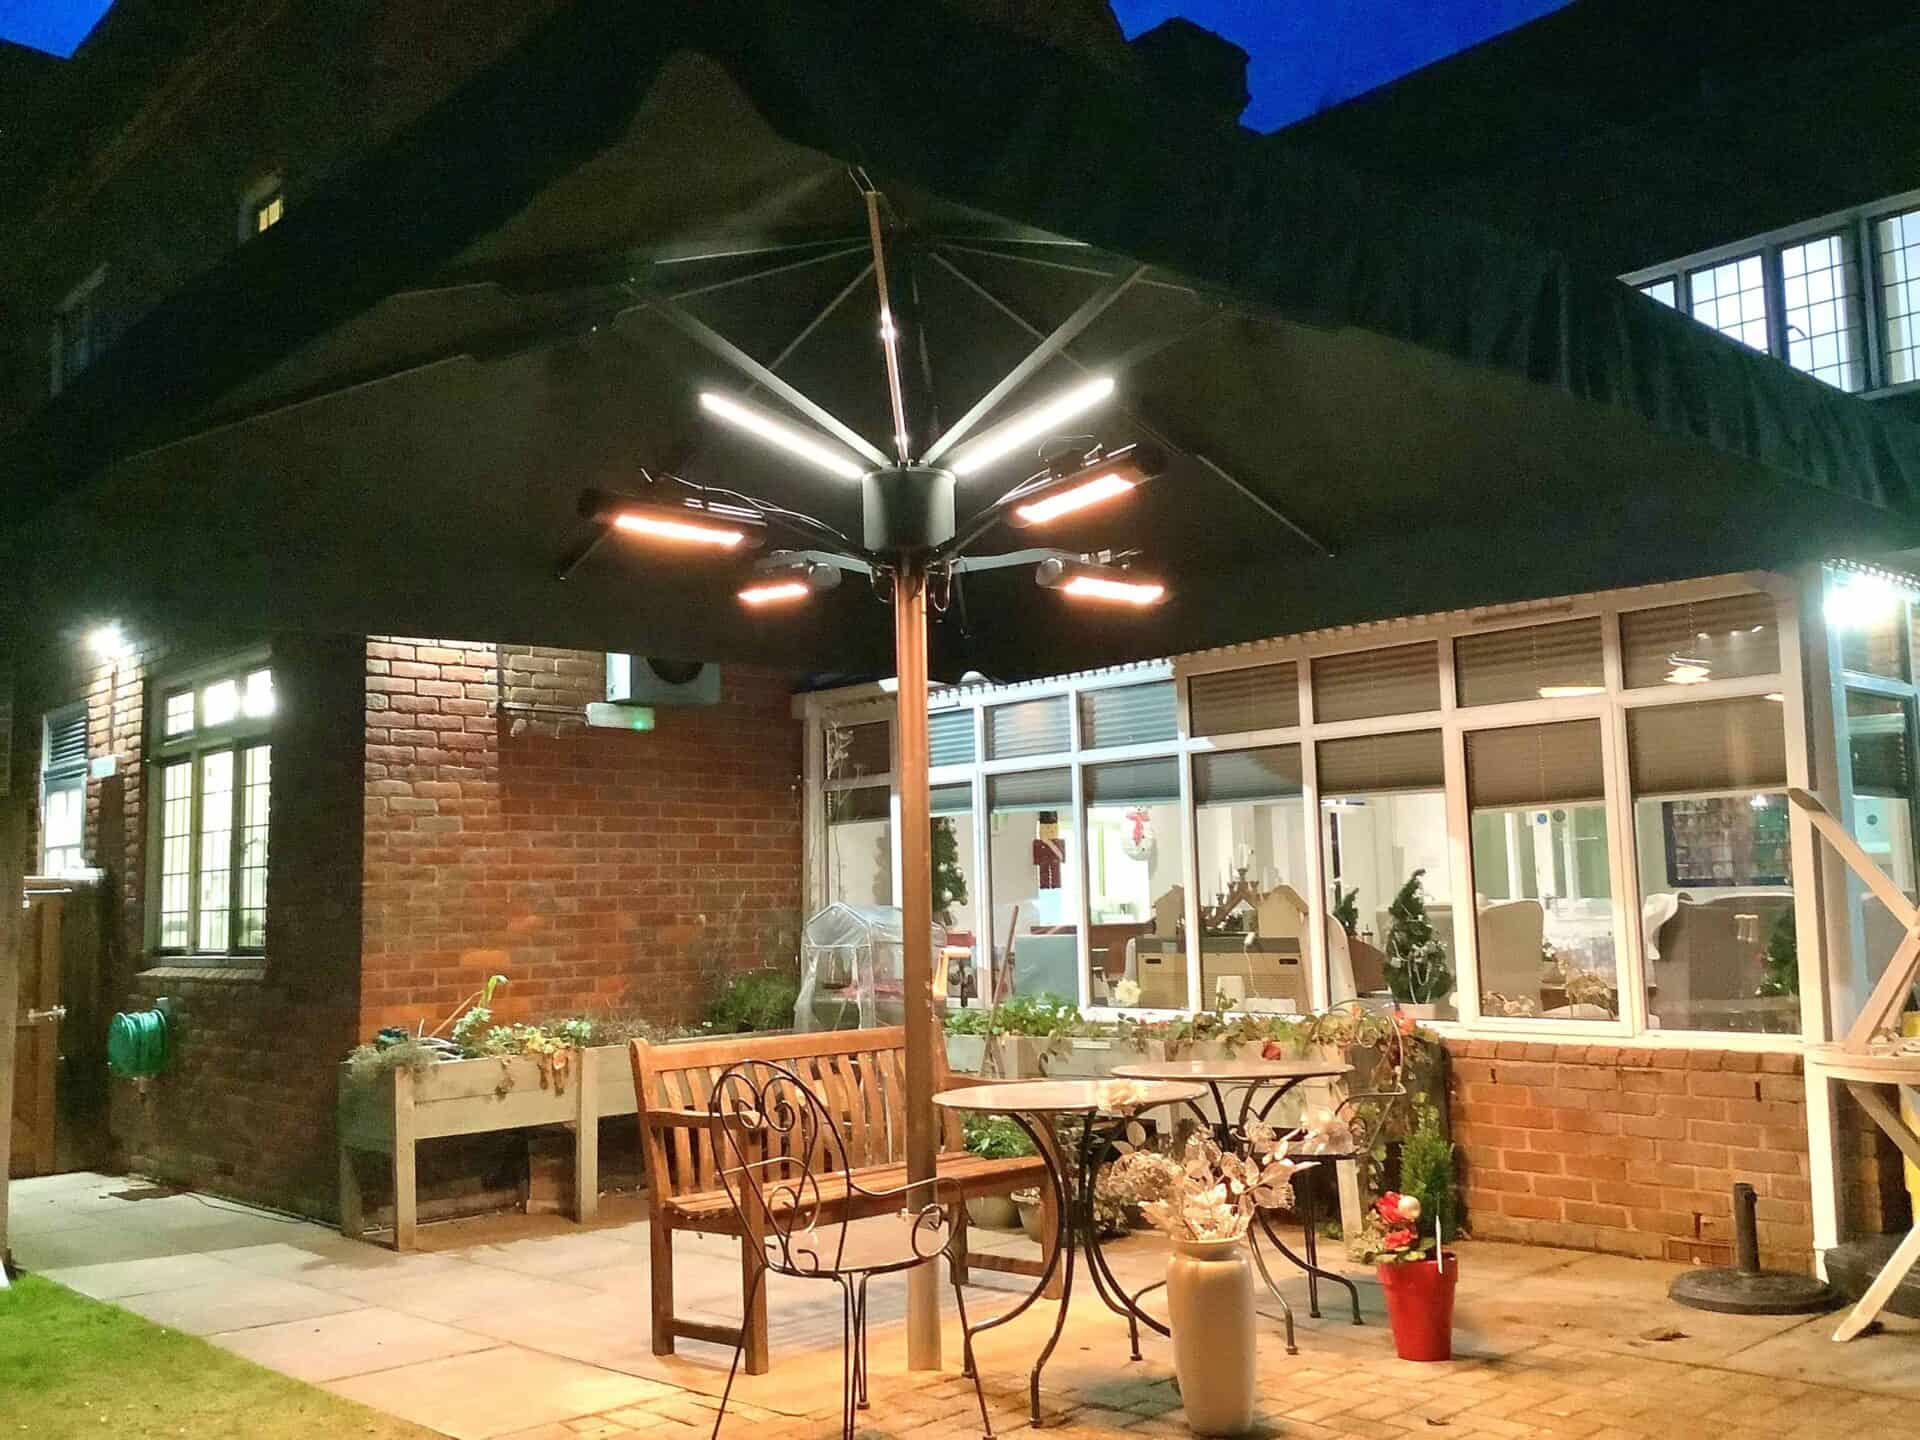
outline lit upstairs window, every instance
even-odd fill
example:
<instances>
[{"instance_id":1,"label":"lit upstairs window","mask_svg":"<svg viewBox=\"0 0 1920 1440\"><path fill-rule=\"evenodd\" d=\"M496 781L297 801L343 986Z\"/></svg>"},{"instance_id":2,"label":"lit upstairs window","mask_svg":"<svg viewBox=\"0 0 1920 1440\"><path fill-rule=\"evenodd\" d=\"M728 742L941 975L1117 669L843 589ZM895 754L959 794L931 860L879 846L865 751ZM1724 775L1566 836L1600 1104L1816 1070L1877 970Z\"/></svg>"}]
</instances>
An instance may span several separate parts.
<instances>
[{"instance_id":1,"label":"lit upstairs window","mask_svg":"<svg viewBox=\"0 0 1920 1440\"><path fill-rule=\"evenodd\" d=\"M1783 314L1788 362L1794 367L1849 393L1863 389L1866 383L1861 313L1861 289L1852 245L1845 233L1837 232L1781 247L1779 252L1782 275Z\"/></svg>"},{"instance_id":2,"label":"lit upstairs window","mask_svg":"<svg viewBox=\"0 0 1920 1440\"><path fill-rule=\"evenodd\" d=\"M254 233L261 233L269 229L283 218L285 205L284 196L277 192L267 199L254 207Z\"/></svg>"},{"instance_id":3,"label":"lit upstairs window","mask_svg":"<svg viewBox=\"0 0 1920 1440\"><path fill-rule=\"evenodd\" d=\"M286 207L284 181L277 172L260 177L241 195L237 218L237 240L242 244L266 232L284 218Z\"/></svg>"},{"instance_id":4,"label":"lit upstairs window","mask_svg":"<svg viewBox=\"0 0 1920 1440\"><path fill-rule=\"evenodd\" d=\"M1920 380L1920 209L1878 218L1874 223L1874 245L1878 259L1877 273L1882 329L1886 385L1900 385Z\"/></svg>"},{"instance_id":5,"label":"lit upstairs window","mask_svg":"<svg viewBox=\"0 0 1920 1440\"><path fill-rule=\"evenodd\" d=\"M1756 254L1693 270L1688 275L1692 317L1717 331L1763 353L1769 350L1766 284L1762 257Z\"/></svg>"}]
</instances>

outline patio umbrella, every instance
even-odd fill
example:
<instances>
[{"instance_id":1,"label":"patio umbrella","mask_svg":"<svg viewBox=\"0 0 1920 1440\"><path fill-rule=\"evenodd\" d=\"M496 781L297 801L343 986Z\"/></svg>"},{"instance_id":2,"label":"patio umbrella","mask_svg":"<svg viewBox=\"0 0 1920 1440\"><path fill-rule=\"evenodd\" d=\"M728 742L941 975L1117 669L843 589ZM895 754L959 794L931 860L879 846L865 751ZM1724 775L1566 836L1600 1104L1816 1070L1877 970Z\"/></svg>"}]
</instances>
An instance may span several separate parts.
<instances>
[{"instance_id":1,"label":"patio umbrella","mask_svg":"<svg viewBox=\"0 0 1920 1440\"><path fill-rule=\"evenodd\" d=\"M902 734L925 725L906 613L853 582L779 616L737 605L740 567L601 544L575 507L583 490L631 491L668 473L859 532L862 488L707 419L698 395L724 391L839 447L924 455L960 421L974 434L1093 375L1114 378L1114 398L955 484L961 530L1037 462L1039 441L1163 447L1166 470L1123 507L1065 531L1068 549L1139 550L1172 589L1155 611L1072 610L1022 566L960 577L932 629L931 671L1018 678L1338 623L1906 546L1920 540L1920 434L1555 257L1405 206L1336 169L1144 90L1138 77L924 7L837 7L792 0L579 1L486 72L150 315L0 455L17 494L9 571L16 606L351 631L468 635L840 672L887 673L902 638ZM910 1006L910 1074L924 1093L933 1038L924 1006ZM927 868L908 834L907 933L927 914ZM896 326L892 372L881 334L874 217ZM908 961L908 995L928 993L924 927ZM913 1175L929 1173L931 1128L913 1137ZM904 786L903 810L924 833L926 807ZM937 1355L922 1309L912 1349Z\"/></svg>"}]
</instances>

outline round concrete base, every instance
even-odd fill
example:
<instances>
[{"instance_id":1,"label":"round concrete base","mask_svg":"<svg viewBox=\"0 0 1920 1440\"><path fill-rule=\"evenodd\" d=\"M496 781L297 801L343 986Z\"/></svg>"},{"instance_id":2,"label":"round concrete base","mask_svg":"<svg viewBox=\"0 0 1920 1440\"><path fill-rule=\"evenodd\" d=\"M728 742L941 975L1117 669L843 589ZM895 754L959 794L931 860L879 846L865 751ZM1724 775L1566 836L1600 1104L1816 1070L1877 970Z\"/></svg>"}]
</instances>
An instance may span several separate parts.
<instances>
[{"instance_id":1,"label":"round concrete base","mask_svg":"<svg viewBox=\"0 0 1920 1440\"><path fill-rule=\"evenodd\" d=\"M1668 1294L1676 1302L1693 1308L1723 1313L1756 1315L1816 1313L1837 1308L1842 1298L1814 1276L1775 1271L1744 1272L1731 1268L1694 1269L1674 1278Z\"/></svg>"}]
</instances>

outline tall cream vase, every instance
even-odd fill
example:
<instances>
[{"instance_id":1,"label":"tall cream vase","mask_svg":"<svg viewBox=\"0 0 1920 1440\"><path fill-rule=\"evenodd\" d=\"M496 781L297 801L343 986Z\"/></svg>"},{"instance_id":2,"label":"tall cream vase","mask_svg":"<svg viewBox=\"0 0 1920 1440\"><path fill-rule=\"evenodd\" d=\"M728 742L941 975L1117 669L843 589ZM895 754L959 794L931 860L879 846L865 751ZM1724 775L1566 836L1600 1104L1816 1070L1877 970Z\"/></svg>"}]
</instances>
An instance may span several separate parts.
<instances>
[{"instance_id":1,"label":"tall cream vase","mask_svg":"<svg viewBox=\"0 0 1920 1440\"><path fill-rule=\"evenodd\" d=\"M1253 1424L1256 1378L1255 1323L1253 1281L1245 1237L1228 1240L1173 1240L1167 1275L1167 1293L1177 1378L1190 1429L1199 1435L1232 1436L1246 1433Z\"/></svg>"}]
</instances>

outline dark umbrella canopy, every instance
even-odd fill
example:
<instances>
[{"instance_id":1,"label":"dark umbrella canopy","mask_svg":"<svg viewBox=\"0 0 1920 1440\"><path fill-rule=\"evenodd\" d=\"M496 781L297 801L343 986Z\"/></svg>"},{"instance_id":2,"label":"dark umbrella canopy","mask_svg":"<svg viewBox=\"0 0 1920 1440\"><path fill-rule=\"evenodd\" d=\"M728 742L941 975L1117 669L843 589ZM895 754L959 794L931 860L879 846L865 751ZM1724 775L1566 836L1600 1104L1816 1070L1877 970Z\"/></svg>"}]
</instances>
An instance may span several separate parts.
<instances>
[{"instance_id":1,"label":"dark umbrella canopy","mask_svg":"<svg viewBox=\"0 0 1920 1440\"><path fill-rule=\"evenodd\" d=\"M1920 435L1564 262L1470 228L1406 212L1354 182L1134 91L1129 78L914 8L912 25L852 24L824 6L579 4L325 195L158 312L0 456L24 491L51 502L12 537L27 600L202 621L473 636L852 671L890 670L890 613L859 583L790 616L746 615L732 598L738 567L651 555L611 541L560 583L554 568L584 534L572 507L582 488L636 489L643 467L760 496L857 533L860 491L703 419L699 391L751 394L766 409L818 428L776 392L784 381L881 448L891 433L860 177L882 191L913 448L919 452L1063 323L1075 334L1004 399L996 419L1094 372L1116 375L1117 402L1067 427L1110 445L1159 438L1174 454L1164 478L1062 543L1139 549L1174 597L1145 615L1072 609L1020 570L968 577L935 632L935 671L1018 676L1376 617L1901 547L1920 541ZM1032 469L1032 449L960 484L963 518Z\"/></svg>"}]
</instances>

